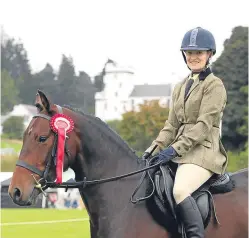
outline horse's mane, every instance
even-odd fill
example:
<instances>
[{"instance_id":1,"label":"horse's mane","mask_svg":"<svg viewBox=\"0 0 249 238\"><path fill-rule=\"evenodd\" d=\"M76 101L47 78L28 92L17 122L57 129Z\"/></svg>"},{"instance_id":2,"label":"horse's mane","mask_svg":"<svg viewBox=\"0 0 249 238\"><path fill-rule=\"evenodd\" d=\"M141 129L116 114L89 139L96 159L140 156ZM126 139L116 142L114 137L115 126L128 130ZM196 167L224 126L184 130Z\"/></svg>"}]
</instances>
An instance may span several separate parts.
<instances>
[{"instance_id":1,"label":"horse's mane","mask_svg":"<svg viewBox=\"0 0 249 238\"><path fill-rule=\"evenodd\" d=\"M107 123L103 121L99 118L93 115L89 114L87 114L80 109L78 108L73 108L72 106L66 105L64 105L62 106L66 108L82 115L87 119L89 123L93 124L103 131L104 130L107 136L115 143L120 146L124 149L127 150L133 154L135 154L135 151L131 149L127 143L121 138L119 134L110 127Z\"/></svg>"}]
</instances>

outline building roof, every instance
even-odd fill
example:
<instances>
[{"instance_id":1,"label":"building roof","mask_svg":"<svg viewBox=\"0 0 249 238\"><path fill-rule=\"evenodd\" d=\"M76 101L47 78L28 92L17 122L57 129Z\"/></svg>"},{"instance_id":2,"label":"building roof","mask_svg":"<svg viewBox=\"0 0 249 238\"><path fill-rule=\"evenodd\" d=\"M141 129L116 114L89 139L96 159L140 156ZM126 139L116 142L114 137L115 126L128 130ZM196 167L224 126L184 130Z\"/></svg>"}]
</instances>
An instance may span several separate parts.
<instances>
[{"instance_id":1,"label":"building roof","mask_svg":"<svg viewBox=\"0 0 249 238\"><path fill-rule=\"evenodd\" d=\"M171 94L171 84L164 84L150 85L144 84L146 85L135 85L133 90L130 95L130 97L157 97L170 96Z\"/></svg>"}]
</instances>

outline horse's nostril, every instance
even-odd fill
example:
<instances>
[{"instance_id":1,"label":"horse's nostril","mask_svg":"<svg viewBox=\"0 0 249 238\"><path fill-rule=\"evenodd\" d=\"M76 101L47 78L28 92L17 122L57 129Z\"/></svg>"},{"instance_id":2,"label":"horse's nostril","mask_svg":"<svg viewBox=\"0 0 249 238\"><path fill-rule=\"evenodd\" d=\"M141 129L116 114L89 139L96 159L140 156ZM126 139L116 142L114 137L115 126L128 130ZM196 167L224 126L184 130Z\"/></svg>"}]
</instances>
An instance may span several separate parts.
<instances>
[{"instance_id":1,"label":"horse's nostril","mask_svg":"<svg viewBox=\"0 0 249 238\"><path fill-rule=\"evenodd\" d=\"M13 199L17 201L19 201L21 196L21 191L17 188L15 188L13 194Z\"/></svg>"}]
</instances>

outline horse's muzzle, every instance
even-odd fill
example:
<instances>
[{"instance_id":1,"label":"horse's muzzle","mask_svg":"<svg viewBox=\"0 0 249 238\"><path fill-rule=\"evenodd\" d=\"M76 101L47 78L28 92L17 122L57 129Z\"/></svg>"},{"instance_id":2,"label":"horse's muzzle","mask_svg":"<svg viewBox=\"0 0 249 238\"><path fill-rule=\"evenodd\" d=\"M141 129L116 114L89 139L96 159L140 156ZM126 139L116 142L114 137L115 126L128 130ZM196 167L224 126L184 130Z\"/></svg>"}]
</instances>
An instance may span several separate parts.
<instances>
[{"instance_id":1,"label":"horse's muzzle","mask_svg":"<svg viewBox=\"0 0 249 238\"><path fill-rule=\"evenodd\" d=\"M12 199L14 203L20 206L28 206L32 205L32 202L30 200L26 201L22 201L22 194L20 190L21 189L15 188L14 188L12 197L11 194L9 194Z\"/></svg>"}]
</instances>

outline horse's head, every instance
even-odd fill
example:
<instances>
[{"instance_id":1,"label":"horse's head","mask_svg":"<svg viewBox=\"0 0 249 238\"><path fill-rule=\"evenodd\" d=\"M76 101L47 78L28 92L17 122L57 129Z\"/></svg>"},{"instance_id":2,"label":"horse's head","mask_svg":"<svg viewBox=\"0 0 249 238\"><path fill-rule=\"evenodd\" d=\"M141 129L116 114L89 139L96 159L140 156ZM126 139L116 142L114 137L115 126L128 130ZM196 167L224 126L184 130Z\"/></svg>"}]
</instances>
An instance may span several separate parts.
<instances>
[{"instance_id":1,"label":"horse's head","mask_svg":"<svg viewBox=\"0 0 249 238\"><path fill-rule=\"evenodd\" d=\"M52 130L56 129L51 126L51 119L56 118L57 113L62 113L61 107L51 103L43 92L38 91L36 95L35 105L37 108L37 113L32 120L24 133L23 140L23 144L9 188L9 194L10 196L16 204L25 206L33 204L39 193L47 187L43 187L46 181L54 181L56 177L56 159L58 154L57 147L59 139L59 133ZM74 128L68 136L67 134L65 145L65 155L63 150L60 154L64 155L64 170L68 168L72 164L78 150L79 140ZM73 112L67 109L63 109L63 114L72 118L74 117ZM69 123L67 119L65 123Z\"/></svg>"}]
</instances>

